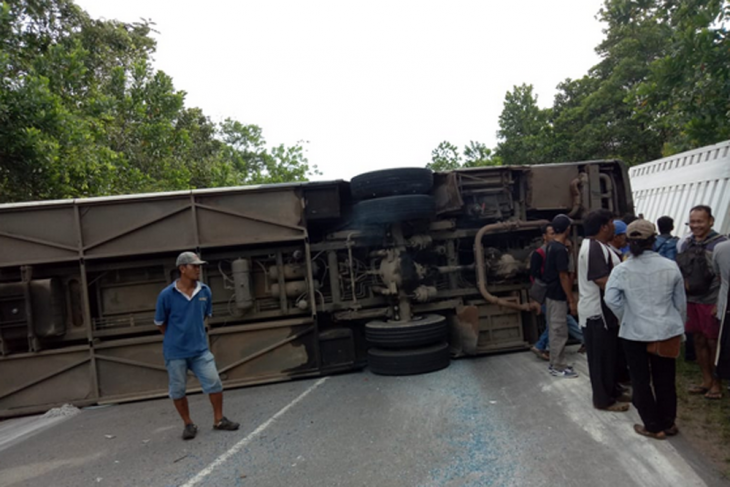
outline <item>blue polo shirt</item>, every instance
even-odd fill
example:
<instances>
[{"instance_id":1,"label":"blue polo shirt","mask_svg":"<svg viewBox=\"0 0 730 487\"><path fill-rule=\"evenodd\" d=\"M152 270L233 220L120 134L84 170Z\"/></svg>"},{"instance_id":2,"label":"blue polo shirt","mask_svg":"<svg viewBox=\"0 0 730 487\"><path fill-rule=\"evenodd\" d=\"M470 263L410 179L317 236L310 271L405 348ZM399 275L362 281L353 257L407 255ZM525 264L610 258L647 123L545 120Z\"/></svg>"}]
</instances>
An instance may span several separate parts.
<instances>
[{"instance_id":1,"label":"blue polo shirt","mask_svg":"<svg viewBox=\"0 0 730 487\"><path fill-rule=\"evenodd\" d=\"M176 280L161 292L157 300L156 311L154 320L156 325L167 324L163 342L163 353L166 360L183 359L197 356L208 350L204 324L205 316L212 316L212 294L208 286L199 282L191 298L176 288Z\"/></svg>"}]
</instances>

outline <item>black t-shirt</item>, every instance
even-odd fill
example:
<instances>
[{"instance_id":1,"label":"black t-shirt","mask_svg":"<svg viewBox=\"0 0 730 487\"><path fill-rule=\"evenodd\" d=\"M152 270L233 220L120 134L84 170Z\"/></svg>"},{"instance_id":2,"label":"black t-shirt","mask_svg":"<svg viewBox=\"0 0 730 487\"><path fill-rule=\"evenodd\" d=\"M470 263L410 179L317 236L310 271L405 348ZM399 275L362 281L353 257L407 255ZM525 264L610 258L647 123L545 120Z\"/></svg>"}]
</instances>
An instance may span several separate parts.
<instances>
[{"instance_id":1,"label":"black t-shirt","mask_svg":"<svg viewBox=\"0 0 730 487\"><path fill-rule=\"evenodd\" d=\"M609 275L613 266L609 263L610 255L607 257L603 250L601 243L593 239L590 239L589 246L587 274L587 280L592 281L605 277Z\"/></svg>"},{"instance_id":2,"label":"black t-shirt","mask_svg":"<svg viewBox=\"0 0 730 487\"><path fill-rule=\"evenodd\" d=\"M566 246L559 242L553 241L547 246L546 255L545 270L543 276L543 280L547 286L546 297L553 300L563 301L567 301L567 297L562 287L560 280L560 272L569 272L569 255Z\"/></svg>"},{"instance_id":3,"label":"black t-shirt","mask_svg":"<svg viewBox=\"0 0 730 487\"><path fill-rule=\"evenodd\" d=\"M543 254L546 250L541 247L533 252L531 256L530 263L530 274L531 280L533 283L535 279L542 279L543 267L544 261Z\"/></svg>"}]
</instances>

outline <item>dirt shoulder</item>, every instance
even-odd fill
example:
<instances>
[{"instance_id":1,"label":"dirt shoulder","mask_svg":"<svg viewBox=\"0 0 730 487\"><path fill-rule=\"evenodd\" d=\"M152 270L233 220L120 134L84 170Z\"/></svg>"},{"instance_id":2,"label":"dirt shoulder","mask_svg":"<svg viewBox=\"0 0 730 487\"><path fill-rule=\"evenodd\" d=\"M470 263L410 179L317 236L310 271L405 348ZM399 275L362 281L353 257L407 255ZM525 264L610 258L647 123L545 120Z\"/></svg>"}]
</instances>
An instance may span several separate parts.
<instances>
[{"instance_id":1,"label":"dirt shoulder","mask_svg":"<svg viewBox=\"0 0 730 487\"><path fill-rule=\"evenodd\" d=\"M727 381L723 385L723 398L719 400L708 400L702 395L692 395L687 392L691 385L701 384L701 373L698 365L693 362L686 362L681 356L677 363L677 377L678 411L677 424L683 434L692 445L717 467L726 479L730 479L730 425L730 393L727 389Z\"/></svg>"}]
</instances>

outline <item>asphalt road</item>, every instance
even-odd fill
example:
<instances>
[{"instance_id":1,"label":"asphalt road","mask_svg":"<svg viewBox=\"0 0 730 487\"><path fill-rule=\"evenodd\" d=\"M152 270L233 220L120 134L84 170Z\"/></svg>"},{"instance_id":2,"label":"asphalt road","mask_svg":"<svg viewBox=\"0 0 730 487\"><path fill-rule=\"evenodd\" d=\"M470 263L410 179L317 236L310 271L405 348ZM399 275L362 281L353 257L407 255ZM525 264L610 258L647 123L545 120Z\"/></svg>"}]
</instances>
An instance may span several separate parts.
<instances>
[{"instance_id":1,"label":"asphalt road","mask_svg":"<svg viewBox=\"0 0 730 487\"><path fill-rule=\"evenodd\" d=\"M228 391L225 395L226 416L243 423L239 432L214 432L207 396L191 395L191 409L200 429L197 439L185 442L180 439L182 427L169 400L157 400L87 410L4 444L0 422L0 486L287 486L595 486L727 486L680 435L662 443L636 435L631 427L639 420L635 410L622 414L597 411L590 406L590 391L584 357L570 354L582 376L575 380L554 378L547 373L546 365L527 352L455 361L449 368L436 373L409 377L382 377L366 372ZM14 424L5 422L6 431Z\"/></svg>"}]
</instances>

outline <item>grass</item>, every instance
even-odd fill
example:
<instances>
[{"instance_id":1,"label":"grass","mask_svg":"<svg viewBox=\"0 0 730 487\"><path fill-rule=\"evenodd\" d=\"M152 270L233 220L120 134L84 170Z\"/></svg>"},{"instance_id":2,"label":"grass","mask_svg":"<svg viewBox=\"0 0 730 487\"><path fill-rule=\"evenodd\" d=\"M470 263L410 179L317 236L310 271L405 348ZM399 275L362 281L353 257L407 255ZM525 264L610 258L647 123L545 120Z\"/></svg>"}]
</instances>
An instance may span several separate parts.
<instances>
[{"instance_id":1,"label":"grass","mask_svg":"<svg viewBox=\"0 0 730 487\"><path fill-rule=\"evenodd\" d=\"M677 384L678 406L677 423L682 432L695 447L715 463L726 479L730 477L730 429L730 393L727 389L728 381L723 381L723 398L719 400L708 400L702 395L690 395L687 391L690 386L703 383L699 366L695 363L685 361L682 354L677 361Z\"/></svg>"}]
</instances>

